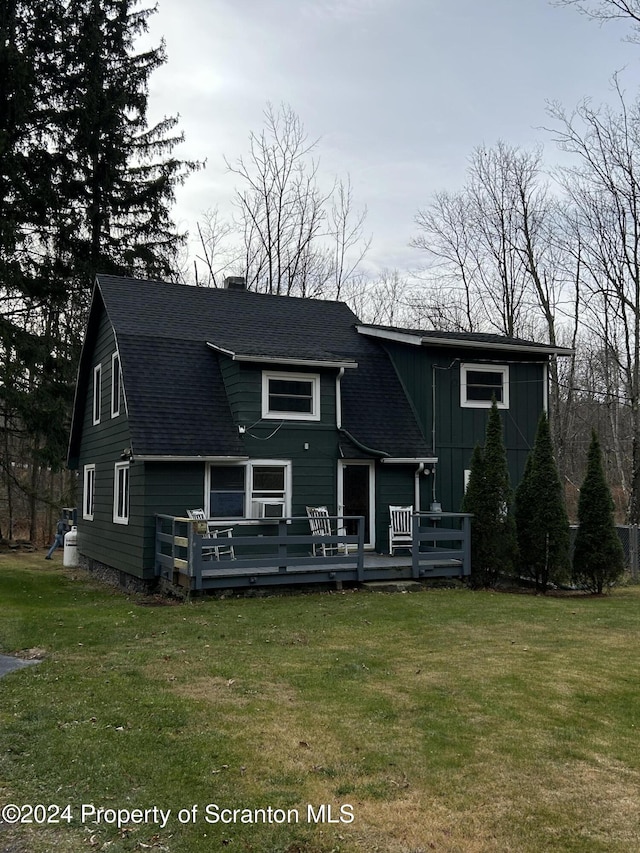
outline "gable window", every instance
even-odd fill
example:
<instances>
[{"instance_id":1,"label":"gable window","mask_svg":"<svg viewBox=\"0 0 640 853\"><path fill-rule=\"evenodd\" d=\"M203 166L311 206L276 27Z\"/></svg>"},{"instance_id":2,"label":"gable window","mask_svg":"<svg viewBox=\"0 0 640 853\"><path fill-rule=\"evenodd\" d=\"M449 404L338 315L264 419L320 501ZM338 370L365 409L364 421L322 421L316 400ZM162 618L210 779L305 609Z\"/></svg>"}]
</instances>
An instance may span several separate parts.
<instances>
[{"instance_id":1,"label":"gable window","mask_svg":"<svg viewBox=\"0 0 640 853\"><path fill-rule=\"evenodd\" d=\"M320 420L320 376L315 374L277 373L264 371L262 375L262 417L273 419L302 420Z\"/></svg>"},{"instance_id":2,"label":"gable window","mask_svg":"<svg viewBox=\"0 0 640 853\"><path fill-rule=\"evenodd\" d=\"M128 524L129 518L129 462L116 463L114 474L114 493L113 522L120 524Z\"/></svg>"},{"instance_id":3,"label":"gable window","mask_svg":"<svg viewBox=\"0 0 640 853\"><path fill-rule=\"evenodd\" d=\"M208 515L212 518L282 518L289 514L291 499L291 462L263 460L235 465L221 465L211 464L209 468L208 499Z\"/></svg>"},{"instance_id":4,"label":"gable window","mask_svg":"<svg viewBox=\"0 0 640 853\"><path fill-rule=\"evenodd\" d=\"M509 408L509 367L505 365L483 364L467 364L460 365L460 403L462 407L479 408L490 408L494 396L498 407L504 409Z\"/></svg>"},{"instance_id":5,"label":"gable window","mask_svg":"<svg viewBox=\"0 0 640 853\"><path fill-rule=\"evenodd\" d=\"M93 374L93 393L92 402L93 410L92 423L95 425L100 423L101 413L101 364L99 364L94 367Z\"/></svg>"},{"instance_id":6,"label":"gable window","mask_svg":"<svg viewBox=\"0 0 640 853\"><path fill-rule=\"evenodd\" d=\"M111 391L111 417L114 418L120 415L121 379L121 374L119 352L114 352L112 356Z\"/></svg>"},{"instance_id":7,"label":"gable window","mask_svg":"<svg viewBox=\"0 0 640 853\"><path fill-rule=\"evenodd\" d=\"M83 519L88 520L93 520L94 513L95 491L95 464L84 465L83 498Z\"/></svg>"}]
</instances>

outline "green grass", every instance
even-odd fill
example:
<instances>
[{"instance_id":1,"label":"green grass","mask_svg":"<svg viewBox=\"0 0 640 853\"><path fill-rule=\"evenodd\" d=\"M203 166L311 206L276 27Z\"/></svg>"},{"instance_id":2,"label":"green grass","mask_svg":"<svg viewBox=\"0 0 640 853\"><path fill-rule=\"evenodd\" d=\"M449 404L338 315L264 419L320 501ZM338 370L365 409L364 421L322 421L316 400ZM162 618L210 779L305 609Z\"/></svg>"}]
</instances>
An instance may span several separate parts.
<instances>
[{"instance_id":1,"label":"green grass","mask_svg":"<svg viewBox=\"0 0 640 853\"><path fill-rule=\"evenodd\" d=\"M203 600L163 607L101 587L79 572L74 575L35 556L0 555L0 653L42 649L45 663L13 673L0 681L0 803L71 804L73 822L47 826L0 827L0 842L33 853L80 851L265 851L271 853L478 851L587 851L611 853L640 849L640 686L638 678L640 588L626 587L606 597L544 597L450 590L391 595L355 592L246 599ZM79 821L82 803L104 808L172 810L164 830L151 823L122 827ZM202 812L209 803L235 809L298 809L299 823L208 824ZM307 805L331 804L334 819L342 806L353 806L353 823L307 823ZM197 804L197 819L180 824L176 814Z\"/></svg>"}]
</instances>

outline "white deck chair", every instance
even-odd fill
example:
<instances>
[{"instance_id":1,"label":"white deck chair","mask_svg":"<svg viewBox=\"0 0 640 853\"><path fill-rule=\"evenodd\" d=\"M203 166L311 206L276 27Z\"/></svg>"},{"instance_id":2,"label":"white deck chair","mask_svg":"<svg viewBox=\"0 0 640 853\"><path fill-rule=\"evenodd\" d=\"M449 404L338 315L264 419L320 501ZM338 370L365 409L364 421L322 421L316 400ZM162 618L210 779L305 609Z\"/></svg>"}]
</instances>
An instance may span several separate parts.
<instances>
[{"instance_id":1,"label":"white deck chair","mask_svg":"<svg viewBox=\"0 0 640 853\"><path fill-rule=\"evenodd\" d=\"M312 536L325 537L333 536L332 532L328 509L325 505L316 507L307 506L306 510L309 521ZM318 557L318 551L324 557L336 552L345 554L349 554L349 545L345 543L337 543L333 544L323 543L313 544L313 555ZM342 535L345 532L339 529L337 534Z\"/></svg>"},{"instance_id":2,"label":"white deck chair","mask_svg":"<svg viewBox=\"0 0 640 853\"><path fill-rule=\"evenodd\" d=\"M231 537L233 532L233 528L226 528L222 529L216 526L214 522L208 520L203 509L186 510L189 518L203 523L203 540L217 540ZM235 560L235 553L233 545L220 544L208 545L203 544L202 552L204 560L213 557L217 560L222 556L229 556Z\"/></svg>"},{"instance_id":3,"label":"white deck chair","mask_svg":"<svg viewBox=\"0 0 640 853\"><path fill-rule=\"evenodd\" d=\"M394 550L398 548L411 549L413 541L412 526L413 505L405 506L390 505L389 546L391 556L394 556Z\"/></svg>"}]
</instances>

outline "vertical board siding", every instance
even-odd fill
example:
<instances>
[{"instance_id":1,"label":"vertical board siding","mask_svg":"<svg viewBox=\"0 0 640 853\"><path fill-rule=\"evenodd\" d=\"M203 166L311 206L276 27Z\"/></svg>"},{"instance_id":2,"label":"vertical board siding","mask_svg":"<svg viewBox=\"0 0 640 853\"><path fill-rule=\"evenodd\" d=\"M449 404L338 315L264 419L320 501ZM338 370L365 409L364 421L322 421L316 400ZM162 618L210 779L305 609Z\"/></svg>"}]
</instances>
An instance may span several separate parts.
<instances>
[{"instance_id":1,"label":"vertical board siding","mask_svg":"<svg viewBox=\"0 0 640 853\"><path fill-rule=\"evenodd\" d=\"M503 359L496 351L467 349L461 357L459 349L417 347L388 342L384 345L412 401L425 436L431 441L433 432L433 404L434 376L436 410L434 451L439 460L436 469L436 496L446 511L459 511L464 491L464 470L468 469L475 444L484 444L488 409L465 408L460 405L460 363L489 362L509 365L510 407L500 412L512 486L516 486L522 475L527 455L533 444L538 419L543 407L545 374L544 365L538 356L505 352Z\"/></svg>"}]
</instances>

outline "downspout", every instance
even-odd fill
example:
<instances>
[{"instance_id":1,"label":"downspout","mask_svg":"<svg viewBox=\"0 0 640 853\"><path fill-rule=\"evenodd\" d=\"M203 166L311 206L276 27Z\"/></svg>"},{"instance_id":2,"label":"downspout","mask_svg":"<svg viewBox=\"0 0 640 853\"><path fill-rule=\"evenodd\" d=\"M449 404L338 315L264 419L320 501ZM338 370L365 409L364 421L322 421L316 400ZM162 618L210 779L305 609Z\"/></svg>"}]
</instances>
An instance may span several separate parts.
<instances>
[{"instance_id":1,"label":"downspout","mask_svg":"<svg viewBox=\"0 0 640 853\"><path fill-rule=\"evenodd\" d=\"M342 423L341 388L341 380L344 375L345 368L341 367L336 378L336 428L341 431Z\"/></svg>"},{"instance_id":2,"label":"downspout","mask_svg":"<svg viewBox=\"0 0 640 853\"><path fill-rule=\"evenodd\" d=\"M420 476L424 471L425 467L425 463L423 462L418 465L415 473L414 492L414 512L420 512L421 508L420 497Z\"/></svg>"},{"instance_id":3,"label":"downspout","mask_svg":"<svg viewBox=\"0 0 640 853\"><path fill-rule=\"evenodd\" d=\"M432 363L432 452L435 458L436 454L436 365ZM436 493L436 467L434 464L432 474L432 504L437 504Z\"/></svg>"}]
</instances>

